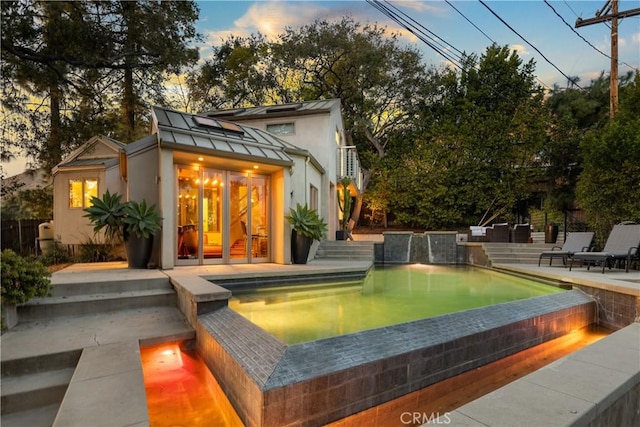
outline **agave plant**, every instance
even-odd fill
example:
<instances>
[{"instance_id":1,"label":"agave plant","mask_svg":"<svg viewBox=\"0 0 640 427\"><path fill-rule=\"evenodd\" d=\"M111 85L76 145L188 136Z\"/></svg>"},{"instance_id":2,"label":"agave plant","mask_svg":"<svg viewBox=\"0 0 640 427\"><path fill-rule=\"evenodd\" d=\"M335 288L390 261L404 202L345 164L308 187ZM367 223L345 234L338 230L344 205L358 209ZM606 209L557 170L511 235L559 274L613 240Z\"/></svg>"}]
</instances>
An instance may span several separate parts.
<instances>
[{"instance_id":1,"label":"agave plant","mask_svg":"<svg viewBox=\"0 0 640 427\"><path fill-rule=\"evenodd\" d=\"M83 216L88 218L94 226L94 232L98 232L104 229L106 239L112 241L124 238L125 234L130 235L134 233L139 237L143 237L147 238L156 234L160 227L162 219L155 205L147 205L145 200L139 203L135 201L122 202L122 196L117 193L112 194L107 190L102 198L95 197L91 198L92 206L85 209L87 213Z\"/></svg>"},{"instance_id":2,"label":"agave plant","mask_svg":"<svg viewBox=\"0 0 640 427\"><path fill-rule=\"evenodd\" d=\"M143 202L129 201L124 208L125 216L123 220L126 227L125 232L131 234L135 233L139 237L149 238L149 237L154 235L159 231L162 219L163 219L157 209L155 204L147 205L146 200L141 200Z\"/></svg>"},{"instance_id":3,"label":"agave plant","mask_svg":"<svg viewBox=\"0 0 640 427\"><path fill-rule=\"evenodd\" d=\"M109 241L122 240L123 234L124 219L126 215L125 209L126 204L121 201L122 196L117 193L112 194L107 190L102 199L94 196L91 200L92 207L84 209L87 213L83 216L88 218L94 226L94 234L105 229L105 238Z\"/></svg>"},{"instance_id":4,"label":"agave plant","mask_svg":"<svg viewBox=\"0 0 640 427\"><path fill-rule=\"evenodd\" d=\"M311 239L321 241L327 231L327 224L319 216L316 210L308 208L306 204L303 207L299 202L294 210L292 207L289 215L285 216L287 220L299 234L300 234Z\"/></svg>"}]
</instances>

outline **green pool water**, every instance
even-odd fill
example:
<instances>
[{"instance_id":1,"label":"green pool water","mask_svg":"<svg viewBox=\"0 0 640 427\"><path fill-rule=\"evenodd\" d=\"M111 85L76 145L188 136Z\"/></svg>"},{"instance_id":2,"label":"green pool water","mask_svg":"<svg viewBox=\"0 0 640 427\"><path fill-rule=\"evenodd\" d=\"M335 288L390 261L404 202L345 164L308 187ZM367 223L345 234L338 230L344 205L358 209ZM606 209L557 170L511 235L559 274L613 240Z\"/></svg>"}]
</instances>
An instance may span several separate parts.
<instances>
[{"instance_id":1,"label":"green pool water","mask_svg":"<svg viewBox=\"0 0 640 427\"><path fill-rule=\"evenodd\" d=\"M419 265L375 267L362 282L314 284L264 288L247 291L234 291L229 307L287 344L294 344L407 322L480 307L555 293L564 291L559 288L531 280L484 269L469 267L451 267Z\"/></svg>"}]
</instances>

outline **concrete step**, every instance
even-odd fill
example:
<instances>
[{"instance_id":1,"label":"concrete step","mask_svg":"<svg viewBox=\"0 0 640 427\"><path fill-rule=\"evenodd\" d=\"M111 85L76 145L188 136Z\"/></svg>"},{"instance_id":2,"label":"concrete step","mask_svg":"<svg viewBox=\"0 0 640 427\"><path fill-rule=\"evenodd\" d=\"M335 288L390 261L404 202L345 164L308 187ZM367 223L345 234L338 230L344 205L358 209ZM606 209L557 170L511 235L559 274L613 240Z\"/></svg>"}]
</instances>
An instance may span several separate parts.
<instances>
[{"instance_id":1,"label":"concrete step","mask_svg":"<svg viewBox=\"0 0 640 427\"><path fill-rule=\"evenodd\" d=\"M315 259L329 259L336 260L340 259L345 260L374 260L374 242L368 241L322 241L319 246L316 252Z\"/></svg>"},{"instance_id":2,"label":"concrete step","mask_svg":"<svg viewBox=\"0 0 640 427\"><path fill-rule=\"evenodd\" d=\"M59 405L67 388L81 354L80 350L63 352L3 361L2 366L1 411L3 417L1 424L5 424L4 415L14 413L34 410L52 405Z\"/></svg>"},{"instance_id":3,"label":"concrete step","mask_svg":"<svg viewBox=\"0 0 640 427\"><path fill-rule=\"evenodd\" d=\"M520 244L510 243L484 243L483 248L491 264L537 264L541 252L550 250L554 246L553 244L537 243Z\"/></svg>"},{"instance_id":4,"label":"concrete step","mask_svg":"<svg viewBox=\"0 0 640 427\"><path fill-rule=\"evenodd\" d=\"M54 421L60 405L59 403L22 411L9 413L2 415L2 427L51 427Z\"/></svg>"},{"instance_id":5,"label":"concrete step","mask_svg":"<svg viewBox=\"0 0 640 427\"><path fill-rule=\"evenodd\" d=\"M74 295L70 296L35 298L25 304L18 307L18 315L19 321L28 321L100 313L106 313L135 308L163 306L177 306L177 300L176 291L170 288L167 289L152 289L139 291L113 292L98 294Z\"/></svg>"},{"instance_id":6,"label":"concrete step","mask_svg":"<svg viewBox=\"0 0 640 427\"><path fill-rule=\"evenodd\" d=\"M112 293L132 291L142 291L154 289L171 289L170 278L166 277L142 279L130 279L120 280L98 281L70 282L55 283L52 292L52 297L60 297L82 295Z\"/></svg>"},{"instance_id":7,"label":"concrete step","mask_svg":"<svg viewBox=\"0 0 640 427\"><path fill-rule=\"evenodd\" d=\"M60 404L63 398L73 374L75 368L68 368L58 370L48 371L16 377L6 378L2 380L1 405L2 405L1 412L4 415L9 413L30 410L54 404Z\"/></svg>"},{"instance_id":8,"label":"concrete step","mask_svg":"<svg viewBox=\"0 0 640 427\"><path fill-rule=\"evenodd\" d=\"M494 264L533 264L538 265L538 258L531 258L515 257L513 258L491 258L491 263Z\"/></svg>"}]
</instances>

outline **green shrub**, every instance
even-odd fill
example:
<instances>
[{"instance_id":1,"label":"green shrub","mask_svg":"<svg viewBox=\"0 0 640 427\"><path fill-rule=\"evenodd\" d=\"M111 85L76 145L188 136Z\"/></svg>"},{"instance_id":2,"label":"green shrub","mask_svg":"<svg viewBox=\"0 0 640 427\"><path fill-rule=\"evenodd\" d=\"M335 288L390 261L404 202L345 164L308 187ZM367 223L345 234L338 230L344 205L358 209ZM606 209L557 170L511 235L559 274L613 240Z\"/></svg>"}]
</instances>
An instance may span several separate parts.
<instances>
[{"instance_id":1,"label":"green shrub","mask_svg":"<svg viewBox=\"0 0 640 427\"><path fill-rule=\"evenodd\" d=\"M43 253L38 259L43 265L47 266L61 264L66 264L72 262L72 259L69 254L65 247L55 240L53 250L47 253Z\"/></svg>"},{"instance_id":2,"label":"green shrub","mask_svg":"<svg viewBox=\"0 0 640 427\"><path fill-rule=\"evenodd\" d=\"M113 255L114 250L117 246L113 244L101 242L99 238L95 238L87 237L85 241L79 246L79 262L83 263L98 262L105 262L117 260L119 258Z\"/></svg>"},{"instance_id":3,"label":"green shrub","mask_svg":"<svg viewBox=\"0 0 640 427\"><path fill-rule=\"evenodd\" d=\"M51 291L51 283L50 278L51 274L47 268L38 260L25 259L11 250L3 250L0 256L1 272L1 299L3 304L18 304L23 303L34 297L38 297L49 296Z\"/></svg>"}]
</instances>

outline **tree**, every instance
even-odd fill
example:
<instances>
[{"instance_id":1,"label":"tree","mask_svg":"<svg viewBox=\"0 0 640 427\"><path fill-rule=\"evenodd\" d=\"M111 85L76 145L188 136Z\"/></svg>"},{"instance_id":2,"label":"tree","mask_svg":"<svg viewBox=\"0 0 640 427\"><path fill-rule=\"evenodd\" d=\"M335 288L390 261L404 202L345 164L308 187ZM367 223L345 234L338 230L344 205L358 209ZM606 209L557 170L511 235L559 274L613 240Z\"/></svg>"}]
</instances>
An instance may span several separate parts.
<instances>
[{"instance_id":1,"label":"tree","mask_svg":"<svg viewBox=\"0 0 640 427\"><path fill-rule=\"evenodd\" d=\"M589 224L597 233L601 242L606 237L614 224L622 221L633 220L640 221L640 75L636 72L631 82L621 87L619 114L602 128L589 131L581 142L580 147L583 153L584 165L577 186L577 202L585 210Z\"/></svg>"},{"instance_id":2,"label":"tree","mask_svg":"<svg viewBox=\"0 0 640 427\"><path fill-rule=\"evenodd\" d=\"M536 172L536 155L539 151L545 134L545 115L541 88L535 83L534 62L523 63L515 51L493 45L479 58L475 55L465 56L462 71L447 70L431 76L430 82L439 89L427 91L437 96L425 96L421 108L420 127L416 127L413 133L401 138L411 142L409 146L395 145L400 151L389 155L400 160L391 165L397 187L397 199L391 203L399 220L410 225L434 229L456 227L477 223L483 218L489 220L510 215L517 202L530 196L526 186Z\"/></svg>"},{"instance_id":3,"label":"tree","mask_svg":"<svg viewBox=\"0 0 640 427\"><path fill-rule=\"evenodd\" d=\"M542 162L545 168L545 179L547 183L547 193L545 202L552 208L565 212L574 207L576 183L582 169L580 142L588 130L603 126L608 121L608 109L609 101L607 92L609 84L602 74L597 80L593 81L588 88L580 89L572 86L580 80L576 77L570 81L571 86L564 88L554 86L546 103L550 115L546 141L540 154Z\"/></svg>"},{"instance_id":4,"label":"tree","mask_svg":"<svg viewBox=\"0 0 640 427\"><path fill-rule=\"evenodd\" d=\"M425 74L419 51L401 45L396 34L388 35L386 29L370 24L363 26L348 16L337 22L319 20L298 28L288 28L271 43L259 35L243 38L232 37L220 47L214 49L214 57L190 77L190 86L198 96L201 109L244 106L266 102L289 102L320 99L341 98L348 143L357 145L364 172L363 192L367 188L370 177L386 153L387 145L394 130L407 126L407 120L415 115L416 89ZM359 194L351 218L358 219L363 201Z\"/></svg>"},{"instance_id":5,"label":"tree","mask_svg":"<svg viewBox=\"0 0 640 427\"><path fill-rule=\"evenodd\" d=\"M211 109L245 107L279 102L281 98L270 96L278 86L278 80L269 63L269 47L264 37L258 33L245 38L232 36L219 46L213 46L212 58L208 59L197 69L189 73L187 82L191 95L196 102L197 107L200 111Z\"/></svg>"},{"instance_id":6,"label":"tree","mask_svg":"<svg viewBox=\"0 0 640 427\"><path fill-rule=\"evenodd\" d=\"M105 133L128 143L147 132L148 125L143 118L148 112L147 102L163 103L164 83L168 75L197 60L197 48L189 47L189 43L198 39L194 26L199 11L194 2L111 1L45 2L14 1L2 3L2 25L3 117L3 145L22 150L49 169L59 162L64 154L96 133ZM139 124L136 117L143 117Z\"/></svg>"},{"instance_id":7,"label":"tree","mask_svg":"<svg viewBox=\"0 0 640 427\"><path fill-rule=\"evenodd\" d=\"M417 103L416 90L425 74L421 56L417 50L400 45L397 34L387 34L386 29L373 24L361 25L349 16L334 24L323 20L295 29L289 28L279 38L279 42L271 47L278 69L286 69L298 82L292 87L301 99L340 98L342 102L348 143L356 146L360 156L364 176L362 190L366 191L371 175L378 169L380 160L385 157L392 133L407 126L410 118L414 116ZM352 218L359 219L363 198L361 192L356 198Z\"/></svg>"}]
</instances>

